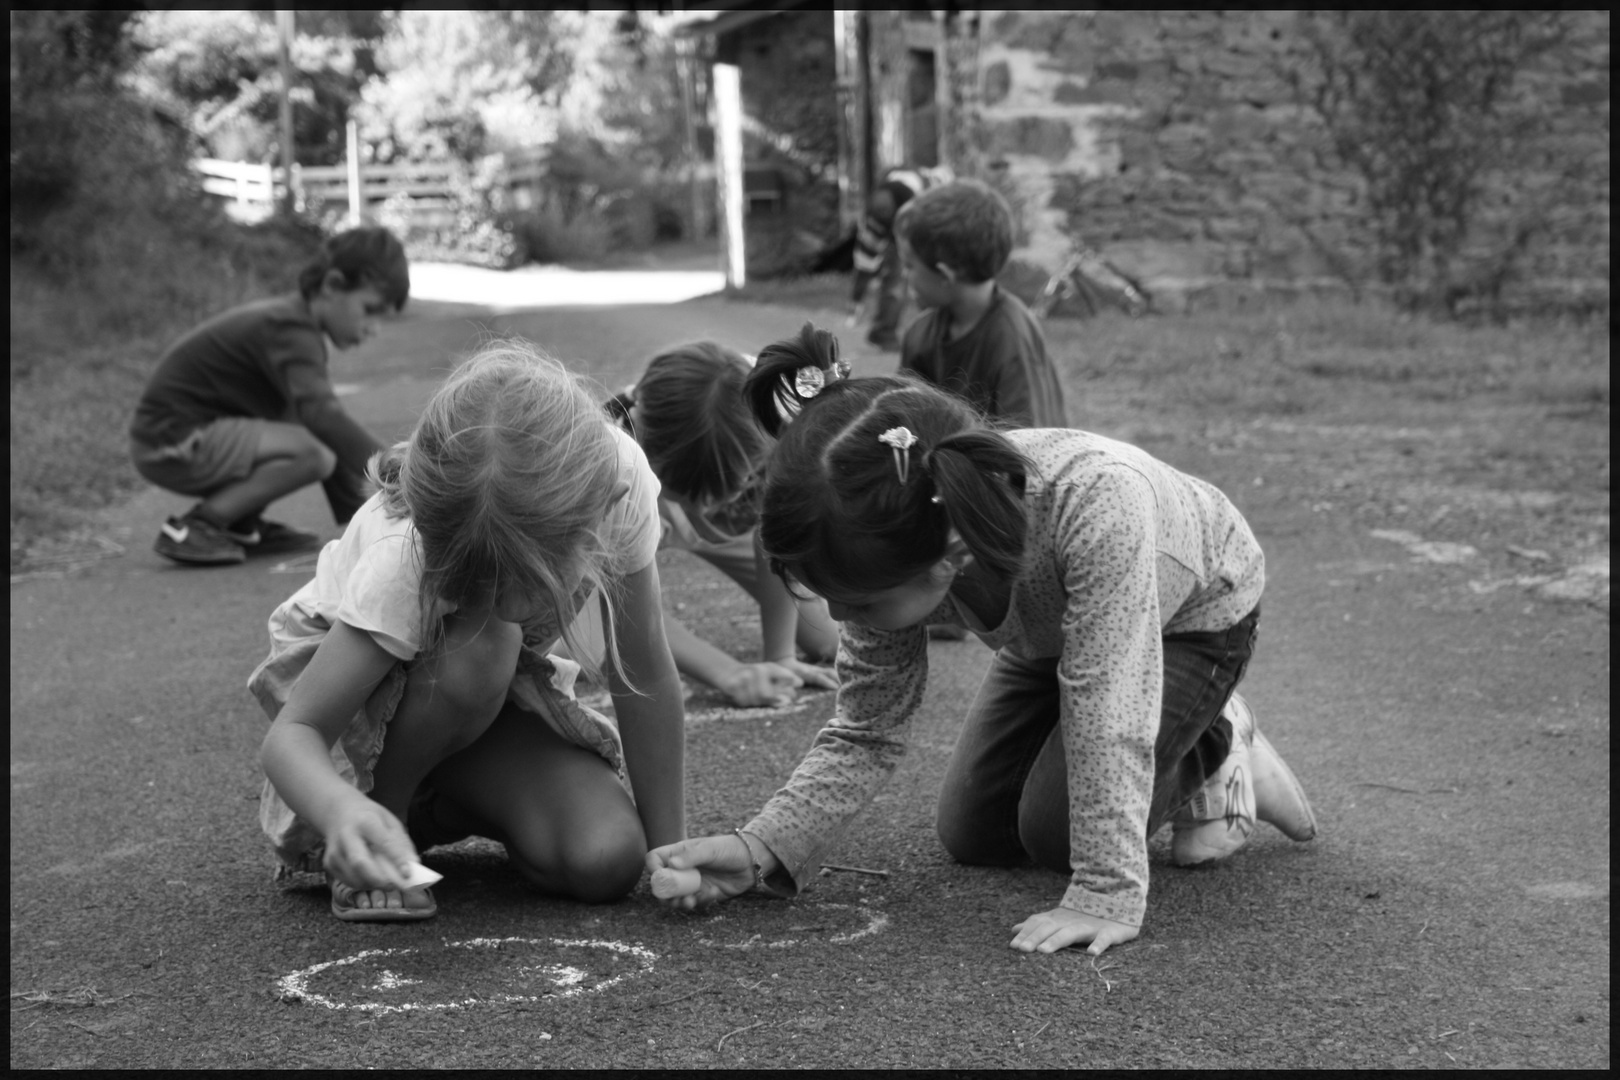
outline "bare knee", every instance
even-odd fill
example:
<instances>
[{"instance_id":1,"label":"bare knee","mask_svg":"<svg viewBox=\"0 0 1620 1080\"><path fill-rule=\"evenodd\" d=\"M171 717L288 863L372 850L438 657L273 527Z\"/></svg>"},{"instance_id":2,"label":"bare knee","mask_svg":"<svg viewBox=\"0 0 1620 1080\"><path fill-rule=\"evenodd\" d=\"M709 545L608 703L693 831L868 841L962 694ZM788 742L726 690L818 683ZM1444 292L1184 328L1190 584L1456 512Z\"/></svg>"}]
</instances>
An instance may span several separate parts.
<instances>
[{"instance_id":1,"label":"bare knee","mask_svg":"<svg viewBox=\"0 0 1620 1080\"><path fill-rule=\"evenodd\" d=\"M336 454L323 443L315 439L311 439L311 444L300 458L315 480L325 480L334 473L337 463Z\"/></svg>"},{"instance_id":2,"label":"bare knee","mask_svg":"<svg viewBox=\"0 0 1620 1080\"><path fill-rule=\"evenodd\" d=\"M492 619L481 619L475 624L460 625L452 618L447 627L443 650L426 664L420 675L426 681L436 709L482 731L494 719L504 704L521 646L522 631L519 626Z\"/></svg>"},{"instance_id":3,"label":"bare knee","mask_svg":"<svg viewBox=\"0 0 1620 1080\"><path fill-rule=\"evenodd\" d=\"M601 822L584 828L552 845L526 845L521 837L511 838L514 849L511 853L520 871L534 883L549 892L587 903L609 903L626 897L640 881L647 847L639 823L632 812L626 820ZM532 849L549 846L549 851Z\"/></svg>"},{"instance_id":4,"label":"bare knee","mask_svg":"<svg viewBox=\"0 0 1620 1080\"><path fill-rule=\"evenodd\" d=\"M323 442L302 429L295 429L295 433L283 437L268 456L261 461L274 461L284 468L291 467L306 484L318 483L337 470L337 455Z\"/></svg>"}]
</instances>

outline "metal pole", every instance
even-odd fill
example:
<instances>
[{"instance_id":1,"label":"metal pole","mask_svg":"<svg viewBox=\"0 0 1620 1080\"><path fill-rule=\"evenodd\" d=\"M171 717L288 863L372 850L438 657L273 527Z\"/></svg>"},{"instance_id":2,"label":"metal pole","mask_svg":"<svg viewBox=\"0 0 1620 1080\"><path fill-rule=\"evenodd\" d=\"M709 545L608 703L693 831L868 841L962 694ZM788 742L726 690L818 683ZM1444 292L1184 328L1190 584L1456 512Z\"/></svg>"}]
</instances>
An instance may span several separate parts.
<instances>
[{"instance_id":1,"label":"metal pole","mask_svg":"<svg viewBox=\"0 0 1620 1080\"><path fill-rule=\"evenodd\" d=\"M712 67L712 89L715 106L715 135L721 226L724 249L724 266L728 288L737 289L746 284L744 214L743 154L740 72L736 65L717 63Z\"/></svg>"},{"instance_id":2,"label":"metal pole","mask_svg":"<svg viewBox=\"0 0 1620 1080\"><path fill-rule=\"evenodd\" d=\"M694 83L696 58L692 44L679 41L676 46L678 71L681 87L690 216L687 239L701 239L704 233L704 211L698 175L698 156L694 110L695 106Z\"/></svg>"},{"instance_id":3,"label":"metal pole","mask_svg":"<svg viewBox=\"0 0 1620 1080\"><path fill-rule=\"evenodd\" d=\"M281 153L284 188L282 195L283 212L290 216L294 212L295 198L293 187L295 158L293 139L293 121L290 95L291 79L290 47L295 31L295 12L290 9L276 9L276 16L279 44L280 99L279 104L281 139Z\"/></svg>"},{"instance_id":4,"label":"metal pole","mask_svg":"<svg viewBox=\"0 0 1620 1080\"><path fill-rule=\"evenodd\" d=\"M858 174L861 156L857 149L860 127L856 111L860 104L859 90L861 82L857 74L859 62L859 12L835 9L831 13L833 21L837 103L838 107L838 165L839 215L841 228L847 228L856 222L860 215L863 185Z\"/></svg>"},{"instance_id":5,"label":"metal pole","mask_svg":"<svg viewBox=\"0 0 1620 1080\"><path fill-rule=\"evenodd\" d=\"M358 227L363 224L364 208L363 178L360 153L358 122L352 118L347 121L346 131L347 139L347 174L350 227Z\"/></svg>"}]
</instances>

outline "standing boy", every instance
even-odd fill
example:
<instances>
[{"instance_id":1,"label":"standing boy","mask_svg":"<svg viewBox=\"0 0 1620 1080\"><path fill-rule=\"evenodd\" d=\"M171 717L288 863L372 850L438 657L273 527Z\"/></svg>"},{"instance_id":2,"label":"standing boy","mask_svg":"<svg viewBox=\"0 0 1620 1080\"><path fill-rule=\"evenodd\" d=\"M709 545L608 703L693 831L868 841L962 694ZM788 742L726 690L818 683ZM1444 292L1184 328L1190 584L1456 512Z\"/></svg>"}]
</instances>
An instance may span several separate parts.
<instances>
[{"instance_id":1,"label":"standing boy","mask_svg":"<svg viewBox=\"0 0 1620 1080\"><path fill-rule=\"evenodd\" d=\"M895 222L901 257L912 293L923 313L908 326L902 338L900 367L968 400L986 415L1017 427L1068 427L1058 376L1048 357L1042 327L1023 303L995 283L1012 250L1012 215L1004 198L980 181L960 180L921 193L902 208Z\"/></svg>"},{"instance_id":2,"label":"standing boy","mask_svg":"<svg viewBox=\"0 0 1620 1080\"><path fill-rule=\"evenodd\" d=\"M366 498L364 474L368 459L384 445L349 415L337 399L328 372L327 338L340 350L359 344L374 332L377 317L403 307L409 292L408 264L401 243L385 229L372 227L349 230L328 240L317 257L300 272L298 293L248 303L224 312L187 333L167 350L143 392L130 431L132 460L142 476L159 487L202 500L183 515L166 520L153 548L160 554L181 564L212 565L243 562L247 551L266 553L314 546L319 536L261 518L261 511L272 502L310 483L321 482L337 523L344 525Z\"/></svg>"}]
</instances>

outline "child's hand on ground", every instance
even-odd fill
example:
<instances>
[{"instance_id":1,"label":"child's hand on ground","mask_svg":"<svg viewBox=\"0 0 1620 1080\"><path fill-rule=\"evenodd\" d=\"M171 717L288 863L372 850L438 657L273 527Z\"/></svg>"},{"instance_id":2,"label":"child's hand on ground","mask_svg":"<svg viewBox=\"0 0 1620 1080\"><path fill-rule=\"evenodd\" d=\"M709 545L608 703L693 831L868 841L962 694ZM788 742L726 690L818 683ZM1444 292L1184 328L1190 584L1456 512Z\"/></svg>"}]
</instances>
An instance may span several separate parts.
<instances>
[{"instance_id":1,"label":"child's hand on ground","mask_svg":"<svg viewBox=\"0 0 1620 1080\"><path fill-rule=\"evenodd\" d=\"M735 835L717 835L683 841L654 849L646 855L646 866L654 873L654 892L666 905L689 911L703 905L731 898L748 890L753 885L753 861L746 843ZM694 891L678 895L666 895L666 889L690 887L688 879L692 871L700 871L700 879Z\"/></svg>"},{"instance_id":2,"label":"child's hand on ground","mask_svg":"<svg viewBox=\"0 0 1620 1080\"><path fill-rule=\"evenodd\" d=\"M805 683L803 679L783 665L770 662L741 664L731 675L721 680L717 688L724 693L733 705L744 707L779 706L789 704L795 696L795 691Z\"/></svg>"},{"instance_id":3,"label":"child's hand on ground","mask_svg":"<svg viewBox=\"0 0 1620 1080\"><path fill-rule=\"evenodd\" d=\"M1012 948L1027 952L1052 953L1072 945L1091 942L1087 952L1094 956L1101 955L1108 947L1135 939L1141 928L1061 907L1032 916L1014 927L1016 936L1010 943Z\"/></svg>"},{"instance_id":4,"label":"child's hand on ground","mask_svg":"<svg viewBox=\"0 0 1620 1080\"><path fill-rule=\"evenodd\" d=\"M408 887L407 874L410 866L418 861L418 855L402 823L384 807L355 791L356 798L343 808L326 837L325 870L340 881L356 890L402 890Z\"/></svg>"},{"instance_id":5,"label":"child's hand on ground","mask_svg":"<svg viewBox=\"0 0 1620 1080\"><path fill-rule=\"evenodd\" d=\"M778 666L785 668L800 679L803 687L819 689L837 689L839 683L835 671L831 668L810 663L794 658L777 661Z\"/></svg>"}]
</instances>

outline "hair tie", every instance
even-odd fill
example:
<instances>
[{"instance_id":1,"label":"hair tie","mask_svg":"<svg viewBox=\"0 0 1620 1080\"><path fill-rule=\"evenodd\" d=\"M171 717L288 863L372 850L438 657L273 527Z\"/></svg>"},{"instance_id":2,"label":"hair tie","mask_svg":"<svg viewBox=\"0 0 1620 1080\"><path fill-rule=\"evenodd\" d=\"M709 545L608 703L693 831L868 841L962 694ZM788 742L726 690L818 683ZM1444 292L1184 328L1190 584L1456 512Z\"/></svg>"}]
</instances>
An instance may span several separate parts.
<instances>
[{"instance_id":1,"label":"hair tie","mask_svg":"<svg viewBox=\"0 0 1620 1080\"><path fill-rule=\"evenodd\" d=\"M849 362L835 359L827 370L813 365L807 365L798 369L795 374L795 391L800 398L814 398L830 383L848 377L852 368Z\"/></svg>"},{"instance_id":2,"label":"hair tie","mask_svg":"<svg viewBox=\"0 0 1620 1080\"><path fill-rule=\"evenodd\" d=\"M891 447L897 472L899 483L903 486L907 483L909 476L909 450L917 441L917 437L907 428L902 426L887 430L879 436L879 441Z\"/></svg>"}]
</instances>

